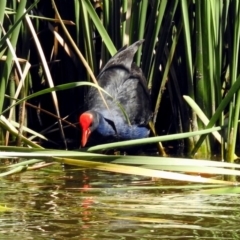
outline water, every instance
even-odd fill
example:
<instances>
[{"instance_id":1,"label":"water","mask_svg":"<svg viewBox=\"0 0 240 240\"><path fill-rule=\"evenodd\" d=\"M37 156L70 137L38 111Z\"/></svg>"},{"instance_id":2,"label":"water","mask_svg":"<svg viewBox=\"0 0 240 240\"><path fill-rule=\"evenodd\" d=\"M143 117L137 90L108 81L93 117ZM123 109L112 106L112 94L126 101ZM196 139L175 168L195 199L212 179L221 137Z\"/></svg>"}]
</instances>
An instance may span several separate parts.
<instances>
[{"instance_id":1,"label":"water","mask_svg":"<svg viewBox=\"0 0 240 240\"><path fill-rule=\"evenodd\" d=\"M239 223L240 219L240 203L238 194L229 194L230 188L225 189L226 194L213 194L205 193L203 188L188 188L193 185L159 180L155 182L148 178L109 173L105 172L84 170L78 171L71 169L63 171L60 166L54 166L45 171L28 172L0 180L0 239L79 239L87 240L96 239L125 239L129 240L138 239L142 240L151 239L240 239ZM10 209L1 208L5 206ZM211 189L206 191L213 192Z\"/></svg>"}]
</instances>

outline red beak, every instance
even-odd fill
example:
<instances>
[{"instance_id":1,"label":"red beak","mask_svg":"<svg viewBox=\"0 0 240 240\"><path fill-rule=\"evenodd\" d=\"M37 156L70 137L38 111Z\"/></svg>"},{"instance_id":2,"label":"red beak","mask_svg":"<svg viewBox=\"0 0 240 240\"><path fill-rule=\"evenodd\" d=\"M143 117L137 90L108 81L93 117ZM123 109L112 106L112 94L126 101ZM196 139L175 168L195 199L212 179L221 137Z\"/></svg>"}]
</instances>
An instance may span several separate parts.
<instances>
[{"instance_id":1,"label":"red beak","mask_svg":"<svg viewBox=\"0 0 240 240\"><path fill-rule=\"evenodd\" d=\"M82 147L84 147L85 146L87 142L91 132L89 128L85 129L83 129L82 132L81 148Z\"/></svg>"}]
</instances>

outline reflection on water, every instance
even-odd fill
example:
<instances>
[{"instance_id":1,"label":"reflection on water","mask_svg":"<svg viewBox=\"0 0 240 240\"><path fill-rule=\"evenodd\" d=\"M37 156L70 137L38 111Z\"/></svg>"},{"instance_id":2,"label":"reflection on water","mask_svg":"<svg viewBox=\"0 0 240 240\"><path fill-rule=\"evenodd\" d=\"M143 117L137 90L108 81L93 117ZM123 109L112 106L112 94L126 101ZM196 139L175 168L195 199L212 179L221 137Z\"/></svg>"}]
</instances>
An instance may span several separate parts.
<instances>
[{"instance_id":1,"label":"reflection on water","mask_svg":"<svg viewBox=\"0 0 240 240\"><path fill-rule=\"evenodd\" d=\"M96 239L171 239L240 239L239 223L240 219L240 207L239 196L235 194L214 195L210 194L201 194L197 191L192 189L181 189L181 185L176 185L170 189L162 187L174 184L163 181L155 183L146 178L93 171L82 171L54 169L47 172L42 171L30 172L12 178L0 180L0 206L6 206L13 209L9 211L1 210L0 225L0 239L81 239L85 240Z\"/></svg>"}]
</instances>

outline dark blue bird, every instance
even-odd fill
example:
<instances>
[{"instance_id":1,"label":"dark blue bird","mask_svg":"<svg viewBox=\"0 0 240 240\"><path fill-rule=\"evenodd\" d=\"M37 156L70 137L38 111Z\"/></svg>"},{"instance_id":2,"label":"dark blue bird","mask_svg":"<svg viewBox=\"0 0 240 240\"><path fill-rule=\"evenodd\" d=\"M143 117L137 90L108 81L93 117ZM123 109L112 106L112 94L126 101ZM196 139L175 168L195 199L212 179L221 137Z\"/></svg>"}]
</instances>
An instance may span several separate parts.
<instances>
[{"instance_id":1,"label":"dark blue bird","mask_svg":"<svg viewBox=\"0 0 240 240\"><path fill-rule=\"evenodd\" d=\"M143 42L145 40L139 40L128 47L124 47L117 52L107 63L101 71L97 78L98 84L101 87L113 97L113 99L107 95L103 93L109 109L108 110L99 93L98 89L91 87L87 95L86 102L88 111L84 112L79 118L80 125L82 130L82 135L81 146L84 147L89 141L89 145L118 141L125 140L138 139L148 137L149 133L149 129L148 124L152 116L150 97L145 78L140 68L133 62L133 58L138 48ZM128 122L123 112L119 107L116 102L120 103L127 116Z\"/></svg>"}]
</instances>

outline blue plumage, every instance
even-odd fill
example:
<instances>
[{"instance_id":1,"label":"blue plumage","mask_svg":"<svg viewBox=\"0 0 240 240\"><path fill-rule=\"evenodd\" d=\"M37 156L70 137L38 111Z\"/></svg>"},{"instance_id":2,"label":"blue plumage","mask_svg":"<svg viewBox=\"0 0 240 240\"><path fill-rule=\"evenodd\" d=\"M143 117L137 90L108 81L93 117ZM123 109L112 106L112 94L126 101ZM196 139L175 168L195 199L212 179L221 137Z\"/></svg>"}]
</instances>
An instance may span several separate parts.
<instances>
[{"instance_id":1,"label":"blue plumage","mask_svg":"<svg viewBox=\"0 0 240 240\"><path fill-rule=\"evenodd\" d=\"M85 146L88 141L90 145L97 143L102 143L122 140L126 140L144 138L149 135L149 131L148 124L152 116L150 97L149 92L147 88L146 81L141 69L133 62L133 58L139 46L142 44L143 40L140 40L128 47L123 48L118 51L118 53L111 58L101 71L97 78L99 86L100 86L113 97L113 99L107 95L103 94L109 108L109 111L106 107L97 89L92 87L89 91L86 99L86 103L88 111L82 114L79 120L82 130L82 138L81 145ZM128 119L125 117L123 112L116 102L118 102L123 108Z\"/></svg>"}]
</instances>

